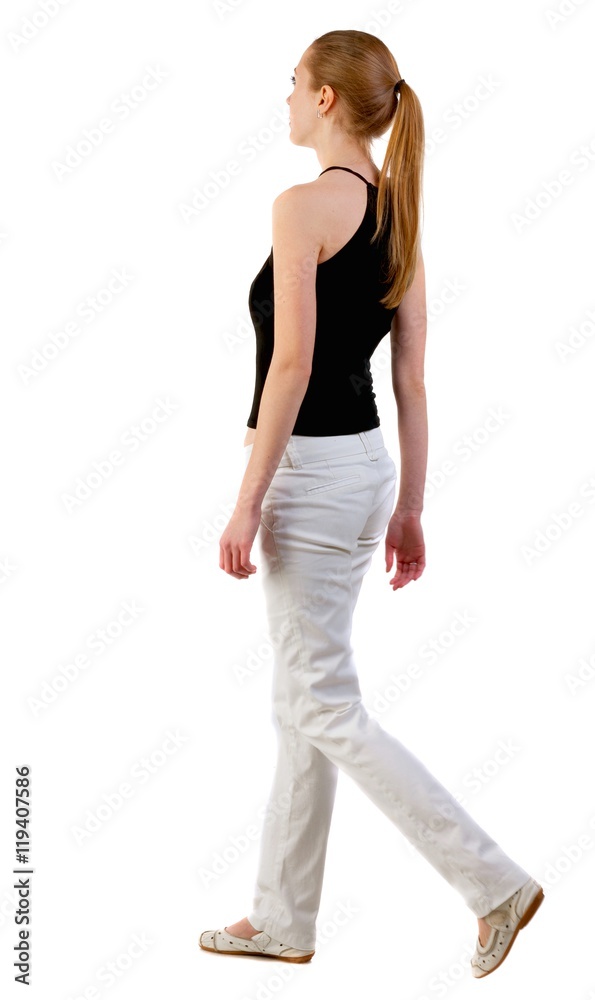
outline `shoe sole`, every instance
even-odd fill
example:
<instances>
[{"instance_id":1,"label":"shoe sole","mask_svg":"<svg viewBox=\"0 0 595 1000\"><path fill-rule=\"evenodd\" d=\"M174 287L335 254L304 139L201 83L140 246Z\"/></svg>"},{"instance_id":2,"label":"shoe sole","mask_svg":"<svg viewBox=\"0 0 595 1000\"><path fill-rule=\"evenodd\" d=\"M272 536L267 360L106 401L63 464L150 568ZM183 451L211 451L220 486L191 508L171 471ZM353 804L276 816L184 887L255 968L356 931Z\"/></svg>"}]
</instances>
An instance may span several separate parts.
<instances>
[{"instance_id":1,"label":"shoe sole","mask_svg":"<svg viewBox=\"0 0 595 1000\"><path fill-rule=\"evenodd\" d=\"M205 946L199 941L199 947L203 950L216 953L236 956L241 957L261 957L295 963L304 963L310 961L315 952L302 957L293 957L256 952L245 952L233 950L233 951L210 948Z\"/></svg>"},{"instance_id":2,"label":"shoe sole","mask_svg":"<svg viewBox=\"0 0 595 1000\"><path fill-rule=\"evenodd\" d=\"M480 976L476 976L473 978L483 978L498 969L507 956L512 946L519 931L529 923L543 901L544 897L544 892L542 887L540 891L530 904L520 920L513 934L505 951L497 964Z\"/></svg>"}]
</instances>

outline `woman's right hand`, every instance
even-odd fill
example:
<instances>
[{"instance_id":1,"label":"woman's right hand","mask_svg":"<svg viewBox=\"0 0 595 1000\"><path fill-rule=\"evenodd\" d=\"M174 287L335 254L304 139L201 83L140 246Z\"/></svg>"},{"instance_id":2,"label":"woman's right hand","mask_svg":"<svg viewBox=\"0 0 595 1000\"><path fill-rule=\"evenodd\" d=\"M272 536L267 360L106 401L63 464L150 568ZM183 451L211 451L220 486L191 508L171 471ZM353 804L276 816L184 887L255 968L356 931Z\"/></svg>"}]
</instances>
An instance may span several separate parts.
<instances>
[{"instance_id":1,"label":"woman's right hand","mask_svg":"<svg viewBox=\"0 0 595 1000\"><path fill-rule=\"evenodd\" d=\"M421 524L421 513L401 513L396 511L391 517L388 523L385 542L385 556L386 572L391 571L396 556L397 570L389 582L395 590L420 577L426 565L425 556L425 546Z\"/></svg>"}]
</instances>

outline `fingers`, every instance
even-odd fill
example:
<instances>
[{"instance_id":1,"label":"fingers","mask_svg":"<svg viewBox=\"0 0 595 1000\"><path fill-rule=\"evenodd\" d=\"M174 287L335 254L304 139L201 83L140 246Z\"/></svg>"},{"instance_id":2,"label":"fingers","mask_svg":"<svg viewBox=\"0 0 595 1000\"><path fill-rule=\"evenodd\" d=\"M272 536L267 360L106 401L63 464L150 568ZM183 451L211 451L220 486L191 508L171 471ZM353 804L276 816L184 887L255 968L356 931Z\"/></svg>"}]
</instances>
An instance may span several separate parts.
<instances>
[{"instance_id":1,"label":"fingers","mask_svg":"<svg viewBox=\"0 0 595 1000\"><path fill-rule=\"evenodd\" d=\"M257 567L250 561L250 549L239 547L229 548L220 546L220 555L219 564L220 568L235 578L240 579L246 579L256 572Z\"/></svg>"},{"instance_id":2,"label":"fingers","mask_svg":"<svg viewBox=\"0 0 595 1000\"><path fill-rule=\"evenodd\" d=\"M401 560L397 560L397 570L395 574L389 581L394 590L401 588L410 582L419 579L425 567L425 561L421 556L417 561L413 560L408 562Z\"/></svg>"}]
</instances>

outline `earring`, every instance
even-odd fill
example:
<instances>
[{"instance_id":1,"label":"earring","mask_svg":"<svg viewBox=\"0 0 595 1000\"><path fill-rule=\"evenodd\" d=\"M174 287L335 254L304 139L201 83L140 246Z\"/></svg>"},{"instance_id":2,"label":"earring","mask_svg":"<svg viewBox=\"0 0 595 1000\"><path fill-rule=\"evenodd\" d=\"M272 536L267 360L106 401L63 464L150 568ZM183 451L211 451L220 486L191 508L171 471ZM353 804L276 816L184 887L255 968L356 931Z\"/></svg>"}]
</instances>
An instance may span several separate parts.
<instances>
[{"instance_id":1,"label":"earring","mask_svg":"<svg viewBox=\"0 0 595 1000\"><path fill-rule=\"evenodd\" d=\"M324 114L321 114L319 109L317 109L317 117L319 118L323 118L324 116Z\"/></svg>"}]
</instances>

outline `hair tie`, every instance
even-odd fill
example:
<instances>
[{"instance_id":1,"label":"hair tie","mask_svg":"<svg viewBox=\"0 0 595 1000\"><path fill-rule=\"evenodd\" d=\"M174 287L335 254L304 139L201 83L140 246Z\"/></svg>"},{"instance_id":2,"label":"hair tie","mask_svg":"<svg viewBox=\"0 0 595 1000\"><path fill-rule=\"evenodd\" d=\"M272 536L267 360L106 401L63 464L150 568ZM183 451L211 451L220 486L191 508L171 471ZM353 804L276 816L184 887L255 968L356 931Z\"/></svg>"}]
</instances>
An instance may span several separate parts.
<instances>
[{"instance_id":1,"label":"hair tie","mask_svg":"<svg viewBox=\"0 0 595 1000\"><path fill-rule=\"evenodd\" d=\"M404 81L404 78L402 78L396 82L394 86L394 93L397 94L399 93L401 85Z\"/></svg>"}]
</instances>

